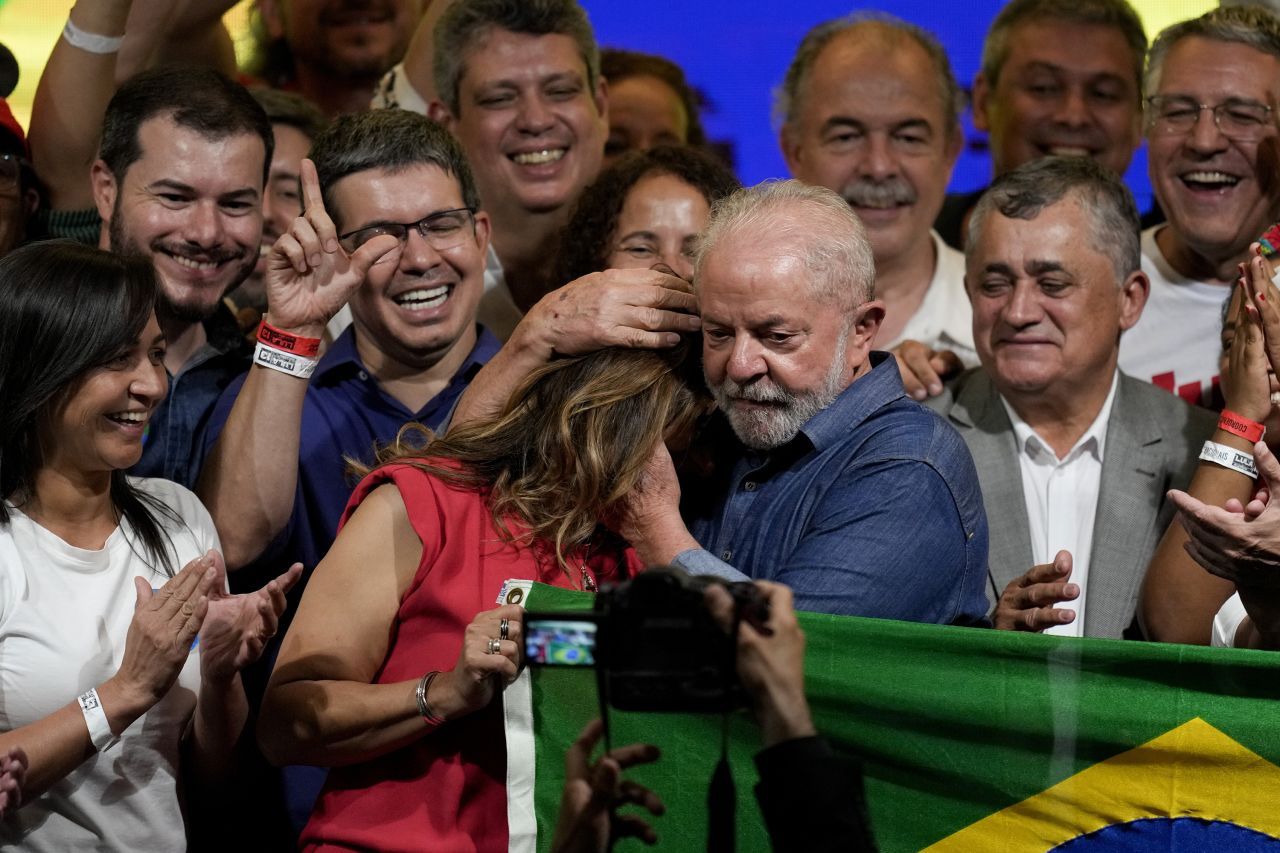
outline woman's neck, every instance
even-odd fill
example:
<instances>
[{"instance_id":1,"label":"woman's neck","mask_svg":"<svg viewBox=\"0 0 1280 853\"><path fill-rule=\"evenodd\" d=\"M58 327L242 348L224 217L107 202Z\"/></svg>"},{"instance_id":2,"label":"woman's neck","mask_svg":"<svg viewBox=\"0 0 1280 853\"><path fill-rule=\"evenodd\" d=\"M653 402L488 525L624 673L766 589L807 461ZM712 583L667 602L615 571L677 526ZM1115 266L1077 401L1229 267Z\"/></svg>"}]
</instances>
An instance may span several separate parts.
<instances>
[{"instance_id":1,"label":"woman's neck","mask_svg":"<svg viewBox=\"0 0 1280 853\"><path fill-rule=\"evenodd\" d=\"M88 550L100 550L118 526L118 516L110 497L110 472L95 472L91 474L64 471L54 466L45 466L37 472L31 494L19 507L28 517L72 546Z\"/></svg>"}]
</instances>

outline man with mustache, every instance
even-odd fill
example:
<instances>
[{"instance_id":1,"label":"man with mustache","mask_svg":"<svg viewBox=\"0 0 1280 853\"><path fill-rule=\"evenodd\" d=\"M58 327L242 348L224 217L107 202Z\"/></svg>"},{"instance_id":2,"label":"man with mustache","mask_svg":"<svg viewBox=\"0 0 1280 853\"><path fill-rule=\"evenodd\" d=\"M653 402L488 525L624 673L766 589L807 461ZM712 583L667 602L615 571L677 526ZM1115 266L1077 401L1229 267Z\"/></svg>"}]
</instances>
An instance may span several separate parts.
<instances>
[{"instance_id":1,"label":"man with mustache","mask_svg":"<svg viewBox=\"0 0 1280 853\"><path fill-rule=\"evenodd\" d=\"M1116 369L1120 343L1142 314L1149 286L1140 264L1137 209L1127 189L1113 173L1089 159L1055 157L1028 163L996 180L973 211L968 239L966 286L973 303L974 337L983 366L966 372L930 405L948 417L973 453L988 514L1002 523L992 526L988 592L996 628L1118 639L1132 635L1140 587L1150 559L1174 513L1165 492L1191 482L1202 441L1214 432L1215 417Z\"/></svg>"},{"instance_id":2,"label":"man with mustache","mask_svg":"<svg viewBox=\"0 0 1280 853\"><path fill-rule=\"evenodd\" d=\"M1088 156L1122 176L1141 140L1141 84L1147 40L1140 18L1126 0L1012 0L995 16L984 42L981 69L973 85L973 115L975 128L988 134L994 178L1043 156ZM948 195L934 226L951 246L963 249L966 220L983 191Z\"/></svg>"},{"instance_id":3,"label":"man with mustache","mask_svg":"<svg viewBox=\"0 0 1280 853\"><path fill-rule=\"evenodd\" d=\"M803 38L777 96L781 146L792 175L805 183L824 186L842 195L865 225L875 260L875 293L886 306L876 345L897 354L908 390L919 399L942 391L940 375L977 363L972 340L969 303L963 292L963 256L931 231L963 141L959 120L962 98L943 49L932 36L920 28L888 16L859 14L819 24Z\"/></svg>"},{"instance_id":4,"label":"man with mustache","mask_svg":"<svg viewBox=\"0 0 1280 853\"><path fill-rule=\"evenodd\" d=\"M828 189L787 181L742 190L717 205L698 251L694 280L702 319L704 372L730 433L710 445L720 453L710 474L690 483L682 521L680 487L666 446L658 446L642 487L630 496L619 524L647 564L673 563L693 573L777 581L793 588L797 609L938 623L975 623L984 619L987 526L972 460L955 430L905 395L896 364L885 352L871 352L885 307L871 296L875 269L864 228L846 201Z\"/></svg>"},{"instance_id":5,"label":"man with mustache","mask_svg":"<svg viewBox=\"0 0 1280 853\"><path fill-rule=\"evenodd\" d=\"M1261 7L1227 7L1168 27L1153 42L1146 72L1148 161L1152 187L1168 221L1142 233L1143 269L1152 282L1150 301L1141 321L1121 341L1120 368L1195 403L1216 406L1222 308L1239 273L1237 265L1249 258L1249 247L1280 215L1280 192L1275 109L1280 95L1280 20Z\"/></svg>"},{"instance_id":6,"label":"man with mustache","mask_svg":"<svg viewBox=\"0 0 1280 853\"><path fill-rule=\"evenodd\" d=\"M114 252L144 255L153 261L159 286L156 313L166 340L165 366L170 376L168 396L150 416L142 458L129 472L137 476L163 477L193 487L202 457L194 443L222 389L248 367L248 355L234 319L221 303L224 296L248 277L257 261L262 230L262 194L275 140L265 113L244 88L210 69L167 68L141 73L123 84L109 102L104 116L100 149L89 175L97 214L102 224L100 244Z\"/></svg>"}]
</instances>

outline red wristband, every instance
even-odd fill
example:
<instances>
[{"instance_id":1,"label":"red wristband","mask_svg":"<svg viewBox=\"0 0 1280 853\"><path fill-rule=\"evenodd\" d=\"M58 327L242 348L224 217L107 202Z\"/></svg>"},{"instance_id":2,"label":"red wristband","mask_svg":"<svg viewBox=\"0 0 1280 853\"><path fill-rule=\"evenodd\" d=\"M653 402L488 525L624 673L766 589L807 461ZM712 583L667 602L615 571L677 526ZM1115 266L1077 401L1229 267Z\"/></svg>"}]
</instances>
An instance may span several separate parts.
<instances>
[{"instance_id":1,"label":"red wristband","mask_svg":"<svg viewBox=\"0 0 1280 853\"><path fill-rule=\"evenodd\" d=\"M279 329L271 325L264 319L260 325L257 336L257 340L271 347L308 358L313 358L318 355L321 339L299 336Z\"/></svg>"},{"instance_id":2,"label":"red wristband","mask_svg":"<svg viewBox=\"0 0 1280 853\"><path fill-rule=\"evenodd\" d=\"M1261 441L1265 433L1265 426L1225 408L1221 413L1218 428L1254 443Z\"/></svg>"}]
</instances>

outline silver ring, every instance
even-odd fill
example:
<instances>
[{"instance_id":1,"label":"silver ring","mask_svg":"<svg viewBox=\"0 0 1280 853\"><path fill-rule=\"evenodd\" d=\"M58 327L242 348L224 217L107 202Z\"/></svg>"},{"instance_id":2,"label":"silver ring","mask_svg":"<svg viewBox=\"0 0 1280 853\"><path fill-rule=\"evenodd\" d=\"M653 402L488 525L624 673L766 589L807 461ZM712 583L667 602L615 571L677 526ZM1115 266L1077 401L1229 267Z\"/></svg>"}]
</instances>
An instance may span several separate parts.
<instances>
[{"instance_id":1,"label":"silver ring","mask_svg":"<svg viewBox=\"0 0 1280 853\"><path fill-rule=\"evenodd\" d=\"M505 640L509 639L509 628L510 622L508 618L503 618L500 620L499 633L499 637L501 640Z\"/></svg>"},{"instance_id":2,"label":"silver ring","mask_svg":"<svg viewBox=\"0 0 1280 853\"><path fill-rule=\"evenodd\" d=\"M496 654L500 653L500 640L496 638L490 638L488 641L487 652L490 654Z\"/></svg>"}]
</instances>

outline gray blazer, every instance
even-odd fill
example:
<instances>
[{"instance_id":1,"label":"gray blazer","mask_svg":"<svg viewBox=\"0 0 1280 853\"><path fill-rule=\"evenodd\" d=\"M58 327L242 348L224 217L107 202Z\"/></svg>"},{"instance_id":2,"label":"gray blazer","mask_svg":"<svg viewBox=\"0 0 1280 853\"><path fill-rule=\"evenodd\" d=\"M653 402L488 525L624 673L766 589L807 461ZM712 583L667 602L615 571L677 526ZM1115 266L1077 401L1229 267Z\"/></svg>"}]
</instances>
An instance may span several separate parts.
<instances>
[{"instance_id":1,"label":"gray blazer","mask_svg":"<svg viewBox=\"0 0 1280 853\"><path fill-rule=\"evenodd\" d=\"M1175 510L1164 496L1170 488L1185 488L1196 469L1200 448L1216 427L1215 414L1189 405L1176 396L1121 373L1107 431L1086 595L1084 636L1120 638L1133 621L1141 584L1147 565ZM1015 437L1010 420L990 378L981 367L964 372L943 395L929 402L961 433L975 460L988 519L990 536L988 596L992 606L1007 584L1030 569L1033 559Z\"/></svg>"}]
</instances>

